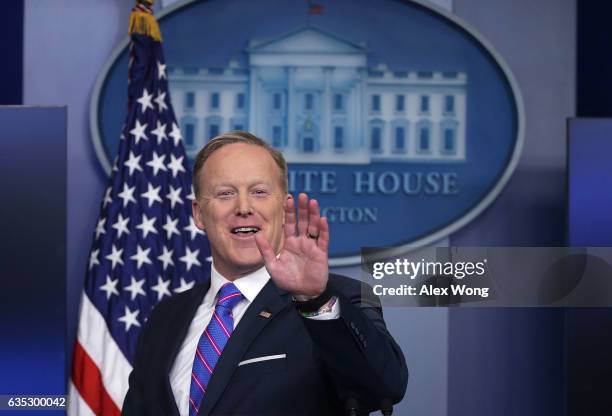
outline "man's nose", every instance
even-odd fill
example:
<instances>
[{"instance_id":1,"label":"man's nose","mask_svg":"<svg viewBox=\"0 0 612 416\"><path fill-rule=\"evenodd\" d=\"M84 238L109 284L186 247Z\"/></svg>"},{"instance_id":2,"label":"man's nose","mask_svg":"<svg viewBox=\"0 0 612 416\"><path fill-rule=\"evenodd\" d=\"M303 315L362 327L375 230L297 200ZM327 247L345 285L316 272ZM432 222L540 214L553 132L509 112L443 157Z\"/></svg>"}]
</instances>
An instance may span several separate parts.
<instances>
[{"instance_id":1,"label":"man's nose","mask_svg":"<svg viewBox=\"0 0 612 416\"><path fill-rule=\"evenodd\" d=\"M237 200L236 215L242 216L246 216L252 214L252 211L251 202L249 198L247 193L239 193Z\"/></svg>"}]
</instances>

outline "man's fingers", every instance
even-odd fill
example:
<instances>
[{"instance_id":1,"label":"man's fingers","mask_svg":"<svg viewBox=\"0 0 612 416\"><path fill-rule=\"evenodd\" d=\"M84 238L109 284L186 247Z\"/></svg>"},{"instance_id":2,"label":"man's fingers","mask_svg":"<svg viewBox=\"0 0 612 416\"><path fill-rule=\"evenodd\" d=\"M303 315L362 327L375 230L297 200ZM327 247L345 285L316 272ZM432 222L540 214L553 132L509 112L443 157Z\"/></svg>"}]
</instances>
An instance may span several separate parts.
<instances>
[{"instance_id":1,"label":"man's fingers","mask_svg":"<svg viewBox=\"0 0 612 416\"><path fill-rule=\"evenodd\" d=\"M303 236L307 234L308 228L308 197L305 193L300 193L298 197L298 232L299 236Z\"/></svg>"},{"instance_id":2,"label":"man's fingers","mask_svg":"<svg viewBox=\"0 0 612 416\"><path fill-rule=\"evenodd\" d=\"M327 253L328 251L330 238L329 229L329 225L326 217L321 217L319 221L319 236L317 242L319 248Z\"/></svg>"},{"instance_id":3,"label":"man's fingers","mask_svg":"<svg viewBox=\"0 0 612 416\"><path fill-rule=\"evenodd\" d=\"M308 221L308 225L307 229L308 237L314 238L318 238L319 234L320 213L319 204L314 198L309 201L308 210L309 216Z\"/></svg>"},{"instance_id":4,"label":"man's fingers","mask_svg":"<svg viewBox=\"0 0 612 416\"><path fill-rule=\"evenodd\" d=\"M261 232L257 232L254 236L256 244L262 256L267 267L271 266L276 260L276 255L274 251L266 239Z\"/></svg>"},{"instance_id":5,"label":"man's fingers","mask_svg":"<svg viewBox=\"0 0 612 416\"><path fill-rule=\"evenodd\" d=\"M296 220L295 206L293 196L289 195L284 204L285 215L284 234L286 239L295 235L297 231L296 228L297 223Z\"/></svg>"}]
</instances>

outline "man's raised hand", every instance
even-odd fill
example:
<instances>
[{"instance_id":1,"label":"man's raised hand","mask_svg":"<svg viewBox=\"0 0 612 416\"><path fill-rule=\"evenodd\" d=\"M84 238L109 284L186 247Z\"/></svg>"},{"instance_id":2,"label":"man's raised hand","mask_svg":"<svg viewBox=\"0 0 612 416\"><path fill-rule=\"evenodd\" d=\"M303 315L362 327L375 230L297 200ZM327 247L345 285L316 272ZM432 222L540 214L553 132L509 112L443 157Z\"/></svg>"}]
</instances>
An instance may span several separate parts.
<instances>
[{"instance_id":1,"label":"man's raised hand","mask_svg":"<svg viewBox=\"0 0 612 416\"><path fill-rule=\"evenodd\" d=\"M285 202L284 244L278 257L262 233L255 233L255 239L257 246L263 257L266 268L279 288L286 290L299 300L307 300L319 296L326 288L328 277L329 226L326 218L321 216L318 202L314 199L309 199L306 194L300 193L298 197L298 212L296 217L294 199L289 196Z\"/></svg>"}]
</instances>

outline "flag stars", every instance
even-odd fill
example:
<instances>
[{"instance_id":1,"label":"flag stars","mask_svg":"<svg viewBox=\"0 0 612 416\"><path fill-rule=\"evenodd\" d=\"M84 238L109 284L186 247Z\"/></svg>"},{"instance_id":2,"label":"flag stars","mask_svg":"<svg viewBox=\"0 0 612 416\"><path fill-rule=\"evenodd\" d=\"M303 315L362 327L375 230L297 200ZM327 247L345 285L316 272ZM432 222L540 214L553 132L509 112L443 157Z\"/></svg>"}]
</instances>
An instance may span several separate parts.
<instances>
[{"instance_id":1,"label":"flag stars","mask_svg":"<svg viewBox=\"0 0 612 416\"><path fill-rule=\"evenodd\" d=\"M123 252L123 248L119 249L118 250L114 244L113 244L111 248L111 253L104 257L107 259L111 261L111 270L113 270L116 266L118 264L124 265L124 263L121 257L122 257Z\"/></svg>"},{"instance_id":2,"label":"flag stars","mask_svg":"<svg viewBox=\"0 0 612 416\"><path fill-rule=\"evenodd\" d=\"M135 123L135 127L131 130L130 129L130 134L134 136L135 140L135 143L138 144L141 139L146 140L148 140L147 135L146 137L145 131L147 127L147 123L143 124L142 125L138 119L137 119Z\"/></svg>"},{"instance_id":3,"label":"flag stars","mask_svg":"<svg viewBox=\"0 0 612 416\"><path fill-rule=\"evenodd\" d=\"M149 233L157 234L158 233L155 227L154 226L156 219L157 218L153 217L149 219L146 214L142 214L142 221L138 226L137 224L136 228L141 230L143 234L143 238L146 238Z\"/></svg>"},{"instance_id":4,"label":"flag stars","mask_svg":"<svg viewBox=\"0 0 612 416\"><path fill-rule=\"evenodd\" d=\"M175 146L178 146L179 143L182 139L182 137L180 129L176 123L173 123L172 127L172 131L168 135L173 138Z\"/></svg>"},{"instance_id":5,"label":"flag stars","mask_svg":"<svg viewBox=\"0 0 612 416\"><path fill-rule=\"evenodd\" d=\"M95 230L95 238L98 239L101 234L105 234L105 228L106 218L100 218L97 223Z\"/></svg>"},{"instance_id":6,"label":"flag stars","mask_svg":"<svg viewBox=\"0 0 612 416\"><path fill-rule=\"evenodd\" d=\"M119 295L119 293L117 289L117 286L119 279L111 279L109 275L107 275L105 284L100 286L99 288L100 290L105 292L107 300L109 300L110 299L112 295Z\"/></svg>"},{"instance_id":7,"label":"flag stars","mask_svg":"<svg viewBox=\"0 0 612 416\"><path fill-rule=\"evenodd\" d=\"M122 199L123 201L123 207L125 207L131 202L136 203L136 200L135 200L133 195L135 190L135 186L133 187L129 187L127 183L124 183L122 192L118 194L118 197Z\"/></svg>"},{"instance_id":8,"label":"flag stars","mask_svg":"<svg viewBox=\"0 0 612 416\"><path fill-rule=\"evenodd\" d=\"M196 235L205 235L205 233L196 226L194 220L192 216L189 216L189 226L185 227L184 226L184 230L189 231L191 240L193 241L195 239Z\"/></svg>"},{"instance_id":9,"label":"flag stars","mask_svg":"<svg viewBox=\"0 0 612 416\"><path fill-rule=\"evenodd\" d=\"M154 188L151 183L148 183L148 191L142 194L141 195L142 198L146 198L148 201L148 207L150 208L153 204L155 202L162 202L162 200L159 194L161 189L161 186L156 187Z\"/></svg>"},{"instance_id":10,"label":"flag stars","mask_svg":"<svg viewBox=\"0 0 612 416\"><path fill-rule=\"evenodd\" d=\"M130 285L124 287L124 290L130 292L132 301L139 295L146 296L146 294L143 288L144 282L145 284L145 279L137 280L132 275L131 277L131 281Z\"/></svg>"},{"instance_id":11,"label":"flag stars","mask_svg":"<svg viewBox=\"0 0 612 416\"><path fill-rule=\"evenodd\" d=\"M193 186L191 186L190 194L187 196L187 200L188 199L192 201L194 201L196 199L195 196Z\"/></svg>"},{"instance_id":12,"label":"flag stars","mask_svg":"<svg viewBox=\"0 0 612 416\"><path fill-rule=\"evenodd\" d=\"M112 187L108 187L105 192L104 198L103 201L103 208L107 208L105 207L110 203L112 203L111 192L112 194Z\"/></svg>"},{"instance_id":13,"label":"flag stars","mask_svg":"<svg viewBox=\"0 0 612 416\"><path fill-rule=\"evenodd\" d=\"M180 278L180 283L179 287L175 288L174 291L176 293L181 293L186 291L190 289L194 286L195 282L196 281L194 281L187 283L184 278Z\"/></svg>"},{"instance_id":14,"label":"flag stars","mask_svg":"<svg viewBox=\"0 0 612 416\"><path fill-rule=\"evenodd\" d=\"M169 286L171 282L170 280L163 280L161 276L158 276L158 280L156 285L152 286L151 285L151 289L157 293L157 300L158 302L162 299L164 295L171 296L171 292L169 290Z\"/></svg>"},{"instance_id":15,"label":"flag stars","mask_svg":"<svg viewBox=\"0 0 612 416\"><path fill-rule=\"evenodd\" d=\"M154 100L157 105L158 105L158 109L159 113L162 113L163 111L168 109L168 107L165 102L165 100L166 92L158 91L158 95L157 96Z\"/></svg>"},{"instance_id":16,"label":"flag stars","mask_svg":"<svg viewBox=\"0 0 612 416\"><path fill-rule=\"evenodd\" d=\"M128 332L129 330L132 326L140 327L141 326L137 319L138 313L139 315L139 310L131 311L128 306L125 306L125 310L124 315L119 318L118 317L118 321L123 322L125 325L125 332Z\"/></svg>"},{"instance_id":17,"label":"flag stars","mask_svg":"<svg viewBox=\"0 0 612 416\"><path fill-rule=\"evenodd\" d=\"M167 79L166 72L166 65L159 61L157 61L158 79L159 80L163 79Z\"/></svg>"},{"instance_id":18,"label":"flag stars","mask_svg":"<svg viewBox=\"0 0 612 416\"><path fill-rule=\"evenodd\" d=\"M199 254L199 249L192 251L189 247L185 247L186 251L184 256L180 257L179 260L184 263L185 263L187 271L191 271L190 270L193 265L200 266L201 266L201 264L197 258Z\"/></svg>"},{"instance_id":19,"label":"flag stars","mask_svg":"<svg viewBox=\"0 0 612 416\"><path fill-rule=\"evenodd\" d=\"M128 228L127 225L129 223L130 219L129 217L125 218L124 219L121 213L119 213L118 216L117 220L112 226L117 232L117 238L121 238L124 232L127 236L130 233Z\"/></svg>"},{"instance_id":20,"label":"flag stars","mask_svg":"<svg viewBox=\"0 0 612 416\"><path fill-rule=\"evenodd\" d=\"M154 150L153 153L153 157L150 161L145 164L153 169L153 174L155 177L160 170L164 171L168 171L164 163L165 155L158 155Z\"/></svg>"},{"instance_id":21,"label":"flag stars","mask_svg":"<svg viewBox=\"0 0 612 416\"><path fill-rule=\"evenodd\" d=\"M157 144L161 144L163 140L167 140L168 138L166 132L166 124L161 123L158 119L157 123L156 128L150 132L157 138Z\"/></svg>"},{"instance_id":22,"label":"flag stars","mask_svg":"<svg viewBox=\"0 0 612 416\"><path fill-rule=\"evenodd\" d=\"M142 96L138 99L137 98L137 102L141 105L141 113L145 113L148 108L154 109L152 102L153 94L149 94L146 88L145 89L144 87Z\"/></svg>"},{"instance_id":23,"label":"flag stars","mask_svg":"<svg viewBox=\"0 0 612 416\"><path fill-rule=\"evenodd\" d=\"M180 187L176 189L171 185L169 186L170 190L168 194L166 194L166 198L170 200L171 204L171 208L174 209L174 208L177 203L179 204L183 204L183 200L180 196L180 191L181 193L182 188Z\"/></svg>"},{"instance_id":24,"label":"flag stars","mask_svg":"<svg viewBox=\"0 0 612 416\"><path fill-rule=\"evenodd\" d=\"M89 262L89 269L90 271L93 267L93 266L101 264L100 263L98 258L99 252L100 254L100 249L95 249L90 253Z\"/></svg>"},{"instance_id":25,"label":"flag stars","mask_svg":"<svg viewBox=\"0 0 612 416\"><path fill-rule=\"evenodd\" d=\"M137 269L140 269L143 264L152 264L151 260L149 258L149 253L151 249L150 247L146 249L147 250L142 249L140 245L137 245L137 253L131 256L130 259L131 259L137 262Z\"/></svg>"},{"instance_id":26,"label":"flag stars","mask_svg":"<svg viewBox=\"0 0 612 416\"><path fill-rule=\"evenodd\" d=\"M180 235L180 234L177 228L178 220L178 218L173 220L170 215L166 215L166 223L161 227L166 231L168 241L172 236L172 234Z\"/></svg>"},{"instance_id":27,"label":"flag stars","mask_svg":"<svg viewBox=\"0 0 612 416\"><path fill-rule=\"evenodd\" d=\"M173 251L175 250L168 250L164 245L162 248L162 254L157 257L163 264L163 270L165 271L168 266L170 265L174 266L174 263L172 259Z\"/></svg>"},{"instance_id":28,"label":"flag stars","mask_svg":"<svg viewBox=\"0 0 612 416\"><path fill-rule=\"evenodd\" d=\"M141 155L137 156L136 157L132 151L130 151L129 158L124 162L124 166L127 166L129 169L129 175L131 176L134 172L135 170L142 171L142 167L140 165L140 160L142 156Z\"/></svg>"},{"instance_id":29,"label":"flag stars","mask_svg":"<svg viewBox=\"0 0 612 416\"><path fill-rule=\"evenodd\" d=\"M184 169L183 162L184 156L181 156L178 158L175 157L174 154L170 154L170 158L171 160L169 164L167 166L172 172L173 179L178 173L179 172L186 172L185 167Z\"/></svg>"}]
</instances>

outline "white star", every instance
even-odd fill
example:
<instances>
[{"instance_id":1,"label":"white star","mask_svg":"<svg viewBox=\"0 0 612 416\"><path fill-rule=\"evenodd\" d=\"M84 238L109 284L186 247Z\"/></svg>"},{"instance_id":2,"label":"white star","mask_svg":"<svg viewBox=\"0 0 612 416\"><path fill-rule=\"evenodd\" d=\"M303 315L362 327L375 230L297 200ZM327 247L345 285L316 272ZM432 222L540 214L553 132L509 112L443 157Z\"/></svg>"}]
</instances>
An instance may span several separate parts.
<instances>
[{"instance_id":1,"label":"white star","mask_svg":"<svg viewBox=\"0 0 612 416\"><path fill-rule=\"evenodd\" d=\"M111 251L112 250L111 254L110 254L104 257L112 262L111 269L112 271L115 267L117 263L118 264L124 265L124 263L122 259L121 258L123 252L123 248L117 250L114 244L113 243Z\"/></svg>"},{"instance_id":2,"label":"white star","mask_svg":"<svg viewBox=\"0 0 612 416\"><path fill-rule=\"evenodd\" d=\"M171 215L167 215L166 223L161 227L166 231L167 235L167 239L170 239L173 233L180 235L180 234L177 228L178 220L178 218L174 220L169 216Z\"/></svg>"},{"instance_id":3,"label":"white star","mask_svg":"<svg viewBox=\"0 0 612 416\"><path fill-rule=\"evenodd\" d=\"M180 278L180 286L174 289L174 292L177 293L181 293L186 291L190 289L194 286L195 282L196 281L193 281L189 283L186 282L184 278Z\"/></svg>"},{"instance_id":4,"label":"white star","mask_svg":"<svg viewBox=\"0 0 612 416\"><path fill-rule=\"evenodd\" d=\"M180 129L176 123L173 123L172 127L172 131L168 135L174 139L174 144L177 145L182 139L182 137Z\"/></svg>"},{"instance_id":5,"label":"white star","mask_svg":"<svg viewBox=\"0 0 612 416\"><path fill-rule=\"evenodd\" d=\"M195 196L193 186L191 186L191 190L189 195L186 197L192 201L196 200L195 199Z\"/></svg>"},{"instance_id":6,"label":"white star","mask_svg":"<svg viewBox=\"0 0 612 416\"><path fill-rule=\"evenodd\" d=\"M113 171L118 171L118 157L116 156L113 163L112 170Z\"/></svg>"},{"instance_id":7,"label":"white star","mask_svg":"<svg viewBox=\"0 0 612 416\"><path fill-rule=\"evenodd\" d=\"M117 230L117 238L121 237L123 233L127 234L131 233L130 232L128 228L127 225L130 219L130 217L124 218L123 217L121 213L119 213L117 220L111 227Z\"/></svg>"},{"instance_id":8,"label":"white star","mask_svg":"<svg viewBox=\"0 0 612 416\"><path fill-rule=\"evenodd\" d=\"M157 234L157 230L154 226L154 223L156 220L155 216L150 219L143 212L142 221L140 224L136 226L136 228L141 229L143 233L143 238L146 238L149 232L152 233Z\"/></svg>"},{"instance_id":9,"label":"white star","mask_svg":"<svg viewBox=\"0 0 612 416\"><path fill-rule=\"evenodd\" d=\"M189 271L193 265L200 266L201 266L201 264L197 258L198 255L200 250L198 249L194 251L191 251L189 247L185 247L186 251L185 255L179 258L180 261L185 263L187 271Z\"/></svg>"},{"instance_id":10,"label":"white star","mask_svg":"<svg viewBox=\"0 0 612 416\"><path fill-rule=\"evenodd\" d=\"M153 97L153 94L149 94L146 88L143 90L143 94L137 101L141 106L141 112L144 113L149 108L154 109L154 108L151 101Z\"/></svg>"},{"instance_id":11,"label":"white star","mask_svg":"<svg viewBox=\"0 0 612 416\"><path fill-rule=\"evenodd\" d=\"M99 256L100 249L95 249L90 253L89 264L89 270L91 270L94 265L99 265L98 254Z\"/></svg>"},{"instance_id":12,"label":"white star","mask_svg":"<svg viewBox=\"0 0 612 416\"><path fill-rule=\"evenodd\" d=\"M151 133L155 136L156 136L158 144L162 144L161 143L163 140L167 140L166 129L166 124L162 124L158 119L156 129L152 130Z\"/></svg>"},{"instance_id":13,"label":"white star","mask_svg":"<svg viewBox=\"0 0 612 416\"><path fill-rule=\"evenodd\" d=\"M131 327L131 326L135 326L140 327L140 323L136 319L140 311L136 309L133 313L128 306L125 306L125 313L122 317L118 318L118 321L122 322L126 325L125 332L128 332Z\"/></svg>"},{"instance_id":14,"label":"white star","mask_svg":"<svg viewBox=\"0 0 612 416\"><path fill-rule=\"evenodd\" d=\"M109 186L106 190L105 195L103 201L103 208L106 208L107 204L112 203L111 193L112 191L112 187Z\"/></svg>"},{"instance_id":15,"label":"white star","mask_svg":"<svg viewBox=\"0 0 612 416\"><path fill-rule=\"evenodd\" d=\"M178 157L180 158L175 158L174 154L170 154L171 161L167 166L171 171L172 169L172 174L173 178L176 177L176 176L179 171L184 172L186 172L185 167L184 169L183 162L184 156Z\"/></svg>"},{"instance_id":16,"label":"white star","mask_svg":"<svg viewBox=\"0 0 612 416\"><path fill-rule=\"evenodd\" d=\"M137 253L129 258L137 262L137 270L138 268L139 270L143 263L152 264L152 263L148 256L151 249L150 247L145 250L142 249L140 245L137 245Z\"/></svg>"},{"instance_id":17,"label":"white star","mask_svg":"<svg viewBox=\"0 0 612 416\"><path fill-rule=\"evenodd\" d=\"M185 230L189 231L192 242L197 234L204 235L206 234L196 226L194 220L192 216L189 216L189 226L182 228Z\"/></svg>"},{"instance_id":18,"label":"white star","mask_svg":"<svg viewBox=\"0 0 612 416\"><path fill-rule=\"evenodd\" d=\"M162 78L167 79L166 74L166 64L162 64L162 63L158 61L157 63L158 75L158 80L161 80Z\"/></svg>"},{"instance_id":19,"label":"white star","mask_svg":"<svg viewBox=\"0 0 612 416\"><path fill-rule=\"evenodd\" d=\"M175 206L175 204L183 204L183 201L180 195L182 188L180 187L176 189L171 185L169 186L170 190L168 194L166 194L166 198L170 200L172 210Z\"/></svg>"},{"instance_id":20,"label":"white star","mask_svg":"<svg viewBox=\"0 0 612 416\"><path fill-rule=\"evenodd\" d=\"M159 113L162 113L163 111L168 109L167 104L166 106L165 99L166 93L164 92L158 91L158 95L154 100L158 106L159 110Z\"/></svg>"},{"instance_id":21,"label":"white star","mask_svg":"<svg viewBox=\"0 0 612 416\"><path fill-rule=\"evenodd\" d=\"M137 118L135 127L131 130L130 129L130 134L134 136L136 144L138 144L140 140L141 139L148 140L147 135L146 137L145 131L147 127L147 123L143 124L145 125L140 124L140 122Z\"/></svg>"},{"instance_id":22,"label":"white star","mask_svg":"<svg viewBox=\"0 0 612 416\"><path fill-rule=\"evenodd\" d=\"M131 281L130 285L124 287L124 290L129 291L131 294L131 300L133 301L136 297L137 295L141 295L146 296L146 294L144 290L143 289L143 284L145 283L145 279L142 279L138 281L132 276L131 277Z\"/></svg>"},{"instance_id":23,"label":"white star","mask_svg":"<svg viewBox=\"0 0 612 416\"><path fill-rule=\"evenodd\" d=\"M159 260L163 262L163 270L165 271L168 265L170 265L174 266L174 263L172 259L173 251L174 250L169 250L164 246L163 248L162 246L163 253L159 256L158 257Z\"/></svg>"},{"instance_id":24,"label":"white star","mask_svg":"<svg viewBox=\"0 0 612 416\"><path fill-rule=\"evenodd\" d=\"M120 279L111 279L109 275L107 275L106 278L106 283L98 288L101 289L99 290L106 292L107 301L113 294L115 295L119 295L119 293L116 287L119 280Z\"/></svg>"},{"instance_id":25,"label":"white star","mask_svg":"<svg viewBox=\"0 0 612 416\"><path fill-rule=\"evenodd\" d=\"M136 157L132 151L130 151L129 157L127 161L123 162L125 163L123 164L129 168L129 175L131 176L135 170L143 171L139 163L141 158L141 155L137 156Z\"/></svg>"},{"instance_id":26,"label":"white star","mask_svg":"<svg viewBox=\"0 0 612 416\"><path fill-rule=\"evenodd\" d=\"M156 300L160 301L163 297L164 295L171 296L171 292L169 290L170 280L163 280L160 275L159 277L158 275L158 281L157 285L150 287L153 291L157 292L158 299Z\"/></svg>"},{"instance_id":27,"label":"white star","mask_svg":"<svg viewBox=\"0 0 612 416\"><path fill-rule=\"evenodd\" d=\"M95 238L98 239L100 235L105 233L105 229L104 228L106 220L106 218L100 218L97 223L95 231Z\"/></svg>"},{"instance_id":28,"label":"white star","mask_svg":"<svg viewBox=\"0 0 612 416\"><path fill-rule=\"evenodd\" d=\"M207 256L205 260L208 262L212 262L212 256Z\"/></svg>"},{"instance_id":29,"label":"white star","mask_svg":"<svg viewBox=\"0 0 612 416\"><path fill-rule=\"evenodd\" d=\"M135 186L133 187L129 187L126 182L123 185L123 191L117 195L117 196L123 200L123 207L127 206L129 202L133 202L136 203L136 201L133 196L133 194L135 190Z\"/></svg>"},{"instance_id":30,"label":"white star","mask_svg":"<svg viewBox=\"0 0 612 416\"><path fill-rule=\"evenodd\" d=\"M160 155L158 155L154 150L153 153L153 157L150 161L145 164L153 168L153 175L156 176L159 170L167 171L167 169L164 163L165 156L164 154Z\"/></svg>"},{"instance_id":31,"label":"white star","mask_svg":"<svg viewBox=\"0 0 612 416\"><path fill-rule=\"evenodd\" d=\"M162 200L159 194L160 190L161 190L161 186L156 187L154 188L151 183L148 183L148 189L146 193L141 194L141 197L146 198L148 201L148 207L150 208L153 204L155 202L162 202Z\"/></svg>"}]
</instances>

